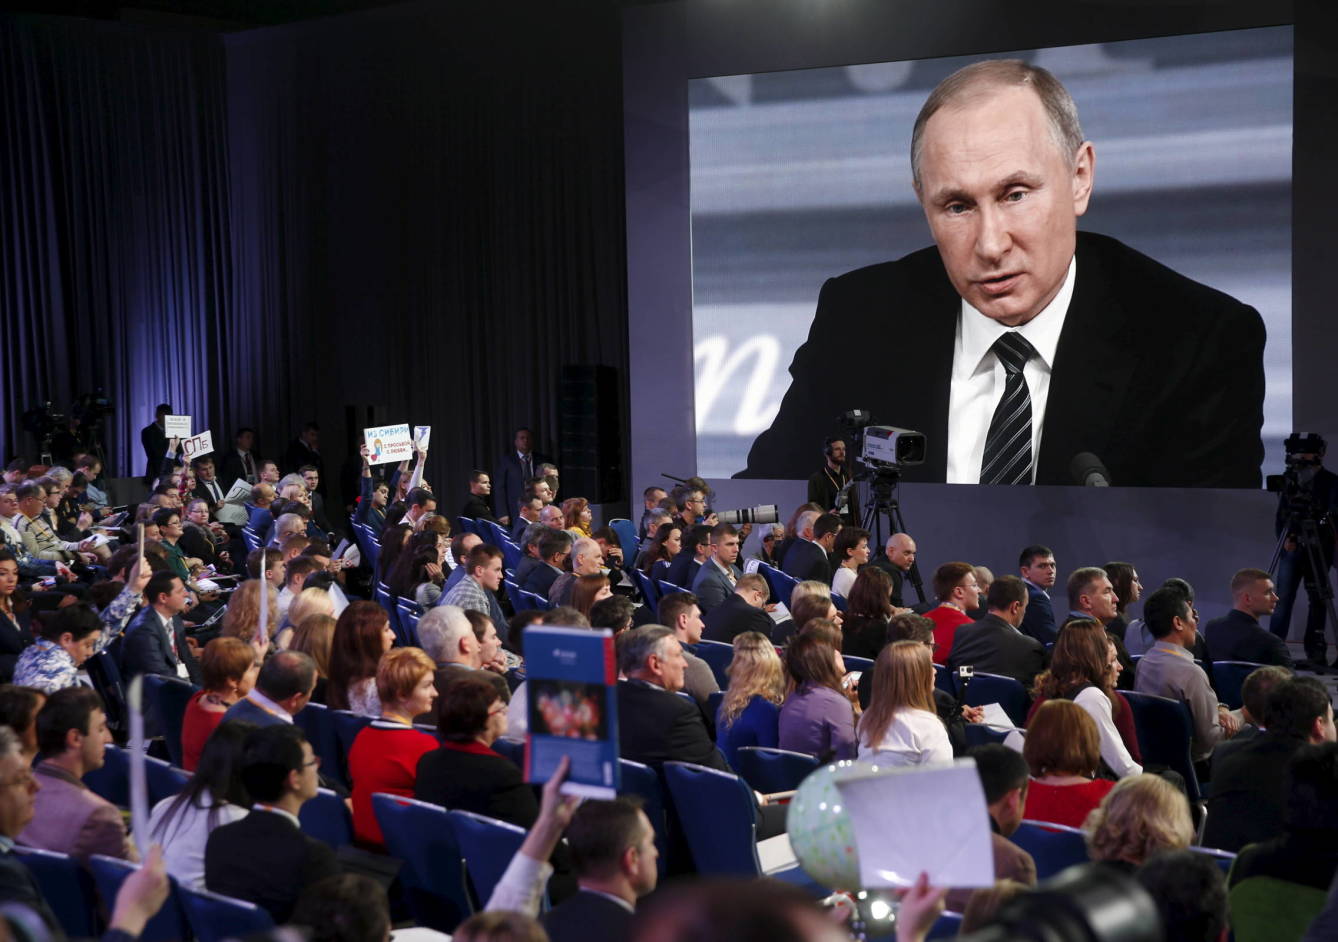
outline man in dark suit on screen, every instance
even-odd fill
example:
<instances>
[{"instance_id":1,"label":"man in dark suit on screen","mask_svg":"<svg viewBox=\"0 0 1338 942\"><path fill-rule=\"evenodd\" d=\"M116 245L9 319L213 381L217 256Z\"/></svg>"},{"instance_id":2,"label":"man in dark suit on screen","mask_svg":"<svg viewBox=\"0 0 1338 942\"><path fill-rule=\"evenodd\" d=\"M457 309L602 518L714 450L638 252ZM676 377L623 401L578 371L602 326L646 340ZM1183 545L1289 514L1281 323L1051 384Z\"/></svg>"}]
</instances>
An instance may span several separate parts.
<instances>
[{"instance_id":1,"label":"man in dark suit on screen","mask_svg":"<svg viewBox=\"0 0 1338 942\"><path fill-rule=\"evenodd\" d=\"M810 334L789 367L793 380L772 426L754 442L743 477L807 478L810 442L832 432L838 415L851 408L868 408L880 422L924 432L928 446L925 462L906 469L904 480L996 484L1065 484L1074 481L1069 464L1084 451L1101 458L1113 483L1129 485L1259 487L1265 330L1256 310L1179 274L1111 238L1075 230L1092 194L1096 150L1083 138L1074 101L1051 73L1016 60L973 63L944 80L931 94L916 120L911 147L913 184L937 246L832 278L823 286ZM874 356L852 358L851 337Z\"/></svg>"}]
</instances>

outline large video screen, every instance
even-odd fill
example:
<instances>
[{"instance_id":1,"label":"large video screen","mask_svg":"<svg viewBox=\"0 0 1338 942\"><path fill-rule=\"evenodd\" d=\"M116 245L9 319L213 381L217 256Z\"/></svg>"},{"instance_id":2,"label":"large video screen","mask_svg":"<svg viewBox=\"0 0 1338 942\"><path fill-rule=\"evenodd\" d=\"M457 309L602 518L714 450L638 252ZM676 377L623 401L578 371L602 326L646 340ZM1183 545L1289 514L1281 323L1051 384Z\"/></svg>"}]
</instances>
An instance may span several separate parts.
<instances>
[{"instance_id":1,"label":"large video screen","mask_svg":"<svg viewBox=\"0 0 1338 942\"><path fill-rule=\"evenodd\" d=\"M1074 456L1095 455L1115 485L1255 487L1279 466L1292 415L1291 308L1292 28L1276 27L971 56L703 78L689 82L689 122L697 472L704 477L806 478L820 467L823 438L843 432L837 416L849 409L868 410L876 423L924 433L925 462L905 469L907 481L1072 484ZM931 90L953 72L982 58L1021 60L1052 72L1071 96L1092 155L1073 257L1053 302L1027 312L1028 294L1054 269L1055 233L1021 212L1053 212L1055 181L1030 176L1021 122L975 98L947 106L927 127L920 167L925 206L912 183L911 129ZM1001 332L1021 334L1033 343L1024 369L1033 435L1026 481L990 481L983 475L1008 430L1009 371L993 342Z\"/></svg>"}]
</instances>

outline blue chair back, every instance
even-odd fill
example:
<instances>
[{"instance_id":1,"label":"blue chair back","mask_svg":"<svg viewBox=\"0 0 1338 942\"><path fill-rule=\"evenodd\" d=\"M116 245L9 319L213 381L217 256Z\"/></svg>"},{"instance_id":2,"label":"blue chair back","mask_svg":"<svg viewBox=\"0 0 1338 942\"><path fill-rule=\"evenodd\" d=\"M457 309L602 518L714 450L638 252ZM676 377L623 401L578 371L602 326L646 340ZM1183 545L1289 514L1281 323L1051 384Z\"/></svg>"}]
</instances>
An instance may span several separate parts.
<instances>
[{"instance_id":1,"label":"blue chair back","mask_svg":"<svg viewBox=\"0 0 1338 942\"><path fill-rule=\"evenodd\" d=\"M379 560L381 548L381 544L379 534L375 533L370 525L364 528L364 534L366 535L365 558L371 568L372 572L376 572L379 566Z\"/></svg>"},{"instance_id":2,"label":"blue chair back","mask_svg":"<svg viewBox=\"0 0 1338 942\"><path fill-rule=\"evenodd\" d=\"M688 591L683 588L672 583L666 580L661 579L656 581L656 585L659 591L661 597L674 593Z\"/></svg>"},{"instance_id":3,"label":"blue chair back","mask_svg":"<svg viewBox=\"0 0 1338 942\"><path fill-rule=\"evenodd\" d=\"M831 596L832 603L839 612L844 613L848 611L848 603L846 597L837 593L833 592Z\"/></svg>"},{"instance_id":4,"label":"blue chair back","mask_svg":"<svg viewBox=\"0 0 1338 942\"><path fill-rule=\"evenodd\" d=\"M504 568L514 570L520 563L524 557L523 548L508 538L504 537L496 544L503 554L504 564Z\"/></svg>"},{"instance_id":5,"label":"blue chair back","mask_svg":"<svg viewBox=\"0 0 1338 942\"><path fill-rule=\"evenodd\" d=\"M523 770L524 766L524 760L525 740L519 739L503 738L496 740L491 748Z\"/></svg>"},{"instance_id":6,"label":"blue chair back","mask_svg":"<svg viewBox=\"0 0 1338 942\"><path fill-rule=\"evenodd\" d=\"M154 706L161 723L165 744L173 764L180 767L184 761L181 740L184 714L191 698L199 688L189 682L157 675L145 675L144 683L147 697Z\"/></svg>"},{"instance_id":7,"label":"blue chair back","mask_svg":"<svg viewBox=\"0 0 1338 942\"><path fill-rule=\"evenodd\" d=\"M336 849L351 843L354 839L351 815L346 802L330 789L320 788L317 795L303 804L299 813L299 821L304 832Z\"/></svg>"},{"instance_id":8,"label":"blue chair back","mask_svg":"<svg viewBox=\"0 0 1338 942\"><path fill-rule=\"evenodd\" d=\"M191 774L182 769L173 767L169 762L146 755L146 783L150 807L165 798L175 796L183 790L190 780Z\"/></svg>"},{"instance_id":9,"label":"blue chair back","mask_svg":"<svg viewBox=\"0 0 1338 942\"><path fill-rule=\"evenodd\" d=\"M119 654L121 647L121 637L117 639L85 663L94 688L103 701L109 726L116 732L118 741L123 741L128 735L128 714L119 663Z\"/></svg>"},{"instance_id":10,"label":"blue chair back","mask_svg":"<svg viewBox=\"0 0 1338 942\"><path fill-rule=\"evenodd\" d=\"M963 915L955 912L943 911L930 928L928 934L925 936L926 940L951 939L958 936L963 920Z\"/></svg>"},{"instance_id":11,"label":"blue chair back","mask_svg":"<svg viewBox=\"0 0 1338 942\"><path fill-rule=\"evenodd\" d=\"M634 584L640 592L645 603L653 613L657 614L660 595L659 587L644 573L634 568L629 568L625 570L631 577Z\"/></svg>"},{"instance_id":12,"label":"blue chair back","mask_svg":"<svg viewBox=\"0 0 1338 942\"><path fill-rule=\"evenodd\" d=\"M794 586L798 584L799 580L768 564L762 562L757 569L765 578L770 589L772 602L779 602L789 607Z\"/></svg>"},{"instance_id":13,"label":"blue chair back","mask_svg":"<svg viewBox=\"0 0 1338 942\"><path fill-rule=\"evenodd\" d=\"M707 701L707 708L710 720L714 723L719 714L720 708L725 695L725 690L720 690L708 694Z\"/></svg>"},{"instance_id":14,"label":"blue chair back","mask_svg":"<svg viewBox=\"0 0 1338 942\"><path fill-rule=\"evenodd\" d=\"M400 627L395 596L384 582L377 581L374 588L374 600L386 611L392 630L395 634L397 646L406 646L405 635Z\"/></svg>"},{"instance_id":15,"label":"blue chair back","mask_svg":"<svg viewBox=\"0 0 1338 942\"><path fill-rule=\"evenodd\" d=\"M952 672L944 665L935 663L935 684L936 688L950 694L955 696L956 690Z\"/></svg>"},{"instance_id":16,"label":"blue chair back","mask_svg":"<svg viewBox=\"0 0 1338 942\"><path fill-rule=\"evenodd\" d=\"M245 545L248 552L253 552L260 548L261 539L260 534L256 532L253 528L248 525L242 527L242 537Z\"/></svg>"},{"instance_id":17,"label":"blue chair back","mask_svg":"<svg viewBox=\"0 0 1338 942\"><path fill-rule=\"evenodd\" d=\"M1089 859L1082 830L1046 822L1024 821L1009 839L1032 855L1036 865L1038 880L1048 879L1071 866L1085 862Z\"/></svg>"},{"instance_id":18,"label":"blue chair back","mask_svg":"<svg viewBox=\"0 0 1338 942\"><path fill-rule=\"evenodd\" d=\"M337 758L339 762L343 781L350 781L348 774L347 757L358 734L372 722L372 718L345 710L330 711L337 743Z\"/></svg>"},{"instance_id":19,"label":"blue chair back","mask_svg":"<svg viewBox=\"0 0 1338 942\"><path fill-rule=\"evenodd\" d=\"M508 598L515 612L524 611L524 601L519 584L508 578L504 580L504 587Z\"/></svg>"},{"instance_id":20,"label":"blue chair back","mask_svg":"<svg viewBox=\"0 0 1338 942\"><path fill-rule=\"evenodd\" d=\"M473 911L466 885L464 863L456 834L445 809L429 803L384 793L372 795L372 806L390 854L405 862L399 874L411 915L417 924L449 933Z\"/></svg>"},{"instance_id":21,"label":"blue chair back","mask_svg":"<svg viewBox=\"0 0 1338 942\"><path fill-rule=\"evenodd\" d=\"M129 757L126 751L114 745L108 745L104 752L104 762L101 768L87 772L83 777L83 782L96 794L118 807L125 808L129 807Z\"/></svg>"},{"instance_id":22,"label":"blue chair back","mask_svg":"<svg viewBox=\"0 0 1338 942\"><path fill-rule=\"evenodd\" d=\"M706 640L702 640L695 645L694 653L708 664L717 682L722 689L728 687L728 678L727 669L733 657L733 648L731 644Z\"/></svg>"},{"instance_id":23,"label":"blue chair back","mask_svg":"<svg viewBox=\"0 0 1338 942\"><path fill-rule=\"evenodd\" d=\"M995 729L983 724L967 723L965 727L965 738L968 748L986 744L1002 744L1007 737L1007 732Z\"/></svg>"},{"instance_id":24,"label":"blue chair back","mask_svg":"<svg viewBox=\"0 0 1338 942\"><path fill-rule=\"evenodd\" d=\"M405 646L418 646L418 638L417 627L424 610L415 600L399 597L396 604L398 620L405 640Z\"/></svg>"},{"instance_id":25,"label":"blue chair back","mask_svg":"<svg viewBox=\"0 0 1338 942\"><path fill-rule=\"evenodd\" d=\"M1163 765L1177 771L1185 780L1186 792L1192 806L1201 801L1201 792L1191 755L1192 722L1188 706L1184 702L1133 691L1121 691L1131 708L1144 765Z\"/></svg>"},{"instance_id":26,"label":"blue chair back","mask_svg":"<svg viewBox=\"0 0 1338 942\"><path fill-rule=\"evenodd\" d=\"M479 532L476 520L472 518L462 516L458 518L458 522L462 531L479 535L481 539L486 539L486 535Z\"/></svg>"},{"instance_id":27,"label":"blue chair back","mask_svg":"<svg viewBox=\"0 0 1338 942\"><path fill-rule=\"evenodd\" d=\"M466 875L473 891L477 909L482 909L486 905L512 858L519 849L526 836L524 828L475 813L461 810L450 810L448 815L464 858Z\"/></svg>"},{"instance_id":28,"label":"blue chair back","mask_svg":"<svg viewBox=\"0 0 1338 942\"><path fill-rule=\"evenodd\" d=\"M40 849L16 846L14 852L31 873L43 896L58 919L68 938L97 938L101 933L96 890L91 876L78 861L65 854Z\"/></svg>"},{"instance_id":29,"label":"blue chair back","mask_svg":"<svg viewBox=\"0 0 1338 942\"><path fill-rule=\"evenodd\" d=\"M690 763L671 761L663 765L664 779L698 874L755 877L762 875L756 848L755 800L750 788L739 776Z\"/></svg>"},{"instance_id":30,"label":"blue chair back","mask_svg":"<svg viewBox=\"0 0 1338 942\"><path fill-rule=\"evenodd\" d=\"M629 564L635 560L638 552L638 546L637 529L633 522L625 518L617 518L608 521L608 525L613 529L618 538L624 559Z\"/></svg>"},{"instance_id":31,"label":"blue chair back","mask_svg":"<svg viewBox=\"0 0 1338 942\"><path fill-rule=\"evenodd\" d=\"M341 765L339 747L331 711L323 704L310 703L294 716L294 724L302 729L307 739L321 762L320 772L328 780L347 785Z\"/></svg>"},{"instance_id":32,"label":"blue chair back","mask_svg":"<svg viewBox=\"0 0 1338 942\"><path fill-rule=\"evenodd\" d=\"M1213 661L1212 678L1219 702L1226 703L1232 710L1241 708L1243 704L1241 688L1246 677L1255 670L1265 666L1258 663L1239 661Z\"/></svg>"},{"instance_id":33,"label":"blue chair back","mask_svg":"<svg viewBox=\"0 0 1338 942\"><path fill-rule=\"evenodd\" d=\"M553 607L550 601L539 594L522 589L518 589L521 602L522 610L532 609L546 611Z\"/></svg>"},{"instance_id":34,"label":"blue chair back","mask_svg":"<svg viewBox=\"0 0 1338 942\"><path fill-rule=\"evenodd\" d=\"M229 939L243 939L274 929L273 920L267 911L256 904L200 889L180 885L177 892L197 942L222 942Z\"/></svg>"},{"instance_id":35,"label":"blue chair back","mask_svg":"<svg viewBox=\"0 0 1338 942\"><path fill-rule=\"evenodd\" d=\"M637 795L642 801L642 809L651 823L656 836L655 841L660 854L657 866L662 876L668 868L671 844L668 839L668 828L665 797L660 777L651 767L628 759L619 759L621 788L619 793L625 795Z\"/></svg>"},{"instance_id":36,"label":"blue chair back","mask_svg":"<svg viewBox=\"0 0 1338 942\"><path fill-rule=\"evenodd\" d=\"M873 659L850 655L843 655L843 661L848 671L871 672L875 663Z\"/></svg>"},{"instance_id":37,"label":"blue chair back","mask_svg":"<svg viewBox=\"0 0 1338 942\"><path fill-rule=\"evenodd\" d=\"M1016 726L1024 727L1030 704L1030 700L1026 690L1019 681L1011 677L981 672L975 672L966 689L965 703L974 707L998 702Z\"/></svg>"},{"instance_id":38,"label":"blue chair back","mask_svg":"<svg viewBox=\"0 0 1338 942\"><path fill-rule=\"evenodd\" d=\"M796 790L805 777L820 766L817 758L808 754L776 748L745 746L737 749L735 766L738 773L753 789L764 794Z\"/></svg>"},{"instance_id":39,"label":"blue chair back","mask_svg":"<svg viewBox=\"0 0 1338 942\"><path fill-rule=\"evenodd\" d=\"M174 942L188 937L189 925L178 895L178 883L169 875L170 892L162 907L149 921L138 938L143 942ZM92 855L88 861L88 867L107 912L112 912L116 895L124 881L139 866L124 860L100 855Z\"/></svg>"}]
</instances>

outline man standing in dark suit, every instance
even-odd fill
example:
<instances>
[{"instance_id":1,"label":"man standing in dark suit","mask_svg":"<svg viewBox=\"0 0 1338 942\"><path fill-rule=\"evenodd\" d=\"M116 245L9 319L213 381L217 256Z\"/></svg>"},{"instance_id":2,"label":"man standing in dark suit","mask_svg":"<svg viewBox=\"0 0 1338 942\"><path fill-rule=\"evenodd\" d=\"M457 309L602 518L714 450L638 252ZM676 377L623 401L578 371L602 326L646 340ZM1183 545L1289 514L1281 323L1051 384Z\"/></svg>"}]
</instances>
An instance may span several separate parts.
<instances>
[{"instance_id":1,"label":"man standing in dark suit","mask_svg":"<svg viewBox=\"0 0 1338 942\"><path fill-rule=\"evenodd\" d=\"M808 476L808 444L831 432L837 416L852 408L868 409L882 422L923 432L928 442L924 464L905 468L904 480L996 484L1072 484L1071 461L1082 452L1099 455L1114 482L1125 485L1259 487L1265 329L1256 310L1173 271L1113 239L1076 230L1092 194L1096 150L1083 134L1070 93L1049 72L1018 60L976 62L946 78L930 95L916 120L910 148L913 185L937 247L844 274L823 285L812 327L789 367L793 379L772 426L753 443L744 477L802 479ZM900 350L894 383L875 365L889 349ZM1167 442L1180 443L1176 461L1163 460ZM851 359L851 337L858 337L866 356Z\"/></svg>"},{"instance_id":2,"label":"man standing in dark suit","mask_svg":"<svg viewBox=\"0 0 1338 942\"><path fill-rule=\"evenodd\" d=\"M265 909L278 925L287 922L299 896L308 885L340 872L333 849L302 832L299 816L302 805L318 794L318 768L320 763L299 727L283 724L262 727L251 732L244 743L241 778L255 804L246 818L215 828L209 835L205 850L205 883L208 890L251 902Z\"/></svg>"},{"instance_id":3,"label":"man standing in dark suit","mask_svg":"<svg viewBox=\"0 0 1338 942\"><path fill-rule=\"evenodd\" d=\"M542 456L535 455L532 450L532 434L530 428L522 427L516 430L513 439L513 448L502 455L495 470L497 492L495 506L503 514L498 519L504 526L510 523L512 514L524 494L526 483L535 477L538 466L548 460Z\"/></svg>"},{"instance_id":4,"label":"man standing in dark suit","mask_svg":"<svg viewBox=\"0 0 1338 942\"><path fill-rule=\"evenodd\" d=\"M632 920L637 900L655 889L658 878L657 862L658 856L653 827L635 798L621 797L608 801L587 800L578 807L566 832L579 883L579 891L543 916L543 923L551 942L619 942L630 937Z\"/></svg>"},{"instance_id":5,"label":"man standing in dark suit","mask_svg":"<svg viewBox=\"0 0 1338 942\"><path fill-rule=\"evenodd\" d=\"M187 591L182 579L168 571L154 573L146 588L145 595L149 604L127 625L121 656L121 669L127 680L142 674L151 674L187 680L198 685L202 680L198 662L186 641L185 627L181 615L188 605Z\"/></svg>"},{"instance_id":6,"label":"man standing in dark suit","mask_svg":"<svg viewBox=\"0 0 1338 942\"><path fill-rule=\"evenodd\" d=\"M1226 615L1209 621L1202 630L1212 661L1239 661L1293 667L1292 659L1284 641L1260 625L1259 618L1273 613L1279 600L1271 578L1264 570L1246 568L1234 574L1231 584L1233 607Z\"/></svg>"},{"instance_id":7,"label":"man standing in dark suit","mask_svg":"<svg viewBox=\"0 0 1338 942\"><path fill-rule=\"evenodd\" d=\"M729 772L726 761L708 734L701 710L691 699L677 694L684 688L686 664L681 645L671 630L662 626L651 625L633 630L622 637L618 646L619 668L628 679L619 683L617 688L619 727L620 757L658 767L666 761L685 761Z\"/></svg>"},{"instance_id":8,"label":"man standing in dark suit","mask_svg":"<svg viewBox=\"0 0 1338 942\"><path fill-rule=\"evenodd\" d=\"M1040 642L1019 632L1028 601L1027 588L1018 577L1000 576L991 584L987 597L987 613L982 619L957 629L946 665L954 675L960 666L969 665L978 671L1012 677L1030 691L1034 677L1044 669L1047 654Z\"/></svg>"},{"instance_id":9,"label":"man standing in dark suit","mask_svg":"<svg viewBox=\"0 0 1338 942\"><path fill-rule=\"evenodd\" d=\"M749 573L740 577L732 593L719 605L703 616L704 627L703 639L731 644L736 636L748 631L757 631L770 638L774 622L764 607L769 596L769 590L765 579L757 573Z\"/></svg>"},{"instance_id":10,"label":"man standing in dark suit","mask_svg":"<svg viewBox=\"0 0 1338 942\"><path fill-rule=\"evenodd\" d=\"M846 443L843 438L830 437L824 441L823 453L825 459L823 467L808 479L807 502L816 504L825 511L835 513L849 526L859 526L860 518L856 488L852 482L852 476L846 466Z\"/></svg>"},{"instance_id":11,"label":"man standing in dark suit","mask_svg":"<svg viewBox=\"0 0 1338 942\"><path fill-rule=\"evenodd\" d=\"M1052 552L1047 546L1032 545L1023 549L1019 558L1020 573L1027 588L1029 598L1025 616L1018 630L1044 644L1053 643L1057 636L1057 627L1049 592L1057 581L1057 564Z\"/></svg>"},{"instance_id":12,"label":"man standing in dark suit","mask_svg":"<svg viewBox=\"0 0 1338 942\"><path fill-rule=\"evenodd\" d=\"M310 465L316 469L320 478L317 485L321 495L325 494L323 457L319 451L319 440L320 432L319 425L314 421L308 421L303 427L302 433L290 443L284 454L283 469L284 473L293 473L306 466Z\"/></svg>"},{"instance_id":13,"label":"man standing in dark suit","mask_svg":"<svg viewBox=\"0 0 1338 942\"><path fill-rule=\"evenodd\" d=\"M254 453L255 431L248 427L242 427L237 430L234 437L234 448L224 453L219 459L218 465L220 478L224 486L230 488L233 482L240 479L254 485L260 482L259 471Z\"/></svg>"},{"instance_id":14,"label":"man standing in dark suit","mask_svg":"<svg viewBox=\"0 0 1338 942\"><path fill-rule=\"evenodd\" d=\"M842 526L841 518L835 514L806 511L799 519L796 525L797 538L786 552L782 566L783 571L801 581L813 580L831 584L832 566L830 556L836 537Z\"/></svg>"},{"instance_id":15,"label":"man standing in dark suit","mask_svg":"<svg viewBox=\"0 0 1338 942\"><path fill-rule=\"evenodd\" d=\"M156 406L154 422L142 429L140 435L146 458L146 470L143 482L148 486L158 476L167 452L168 441L164 428L166 415L173 414L172 405L164 403Z\"/></svg>"}]
</instances>

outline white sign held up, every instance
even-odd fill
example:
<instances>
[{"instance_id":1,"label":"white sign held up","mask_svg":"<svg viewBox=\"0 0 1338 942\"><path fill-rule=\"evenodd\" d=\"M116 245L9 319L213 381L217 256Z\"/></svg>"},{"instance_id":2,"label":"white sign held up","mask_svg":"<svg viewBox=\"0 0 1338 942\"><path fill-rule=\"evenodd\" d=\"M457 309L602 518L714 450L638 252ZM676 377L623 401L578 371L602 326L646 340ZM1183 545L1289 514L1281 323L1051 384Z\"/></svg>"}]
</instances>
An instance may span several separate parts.
<instances>
[{"instance_id":1,"label":"white sign held up","mask_svg":"<svg viewBox=\"0 0 1338 942\"><path fill-rule=\"evenodd\" d=\"M166 415L164 419L164 431L167 438L187 439L192 435L191 426L192 418L188 415L181 416L175 415Z\"/></svg>"},{"instance_id":2,"label":"white sign held up","mask_svg":"<svg viewBox=\"0 0 1338 942\"><path fill-rule=\"evenodd\" d=\"M198 435L187 438L182 442L183 455L188 461L212 453L214 449L211 431L207 430Z\"/></svg>"},{"instance_id":3,"label":"white sign held up","mask_svg":"<svg viewBox=\"0 0 1338 942\"><path fill-rule=\"evenodd\" d=\"M368 460L371 465L400 462L414 457L414 441L410 434L409 424L394 425L368 428L364 429L364 438L368 451Z\"/></svg>"}]
</instances>

